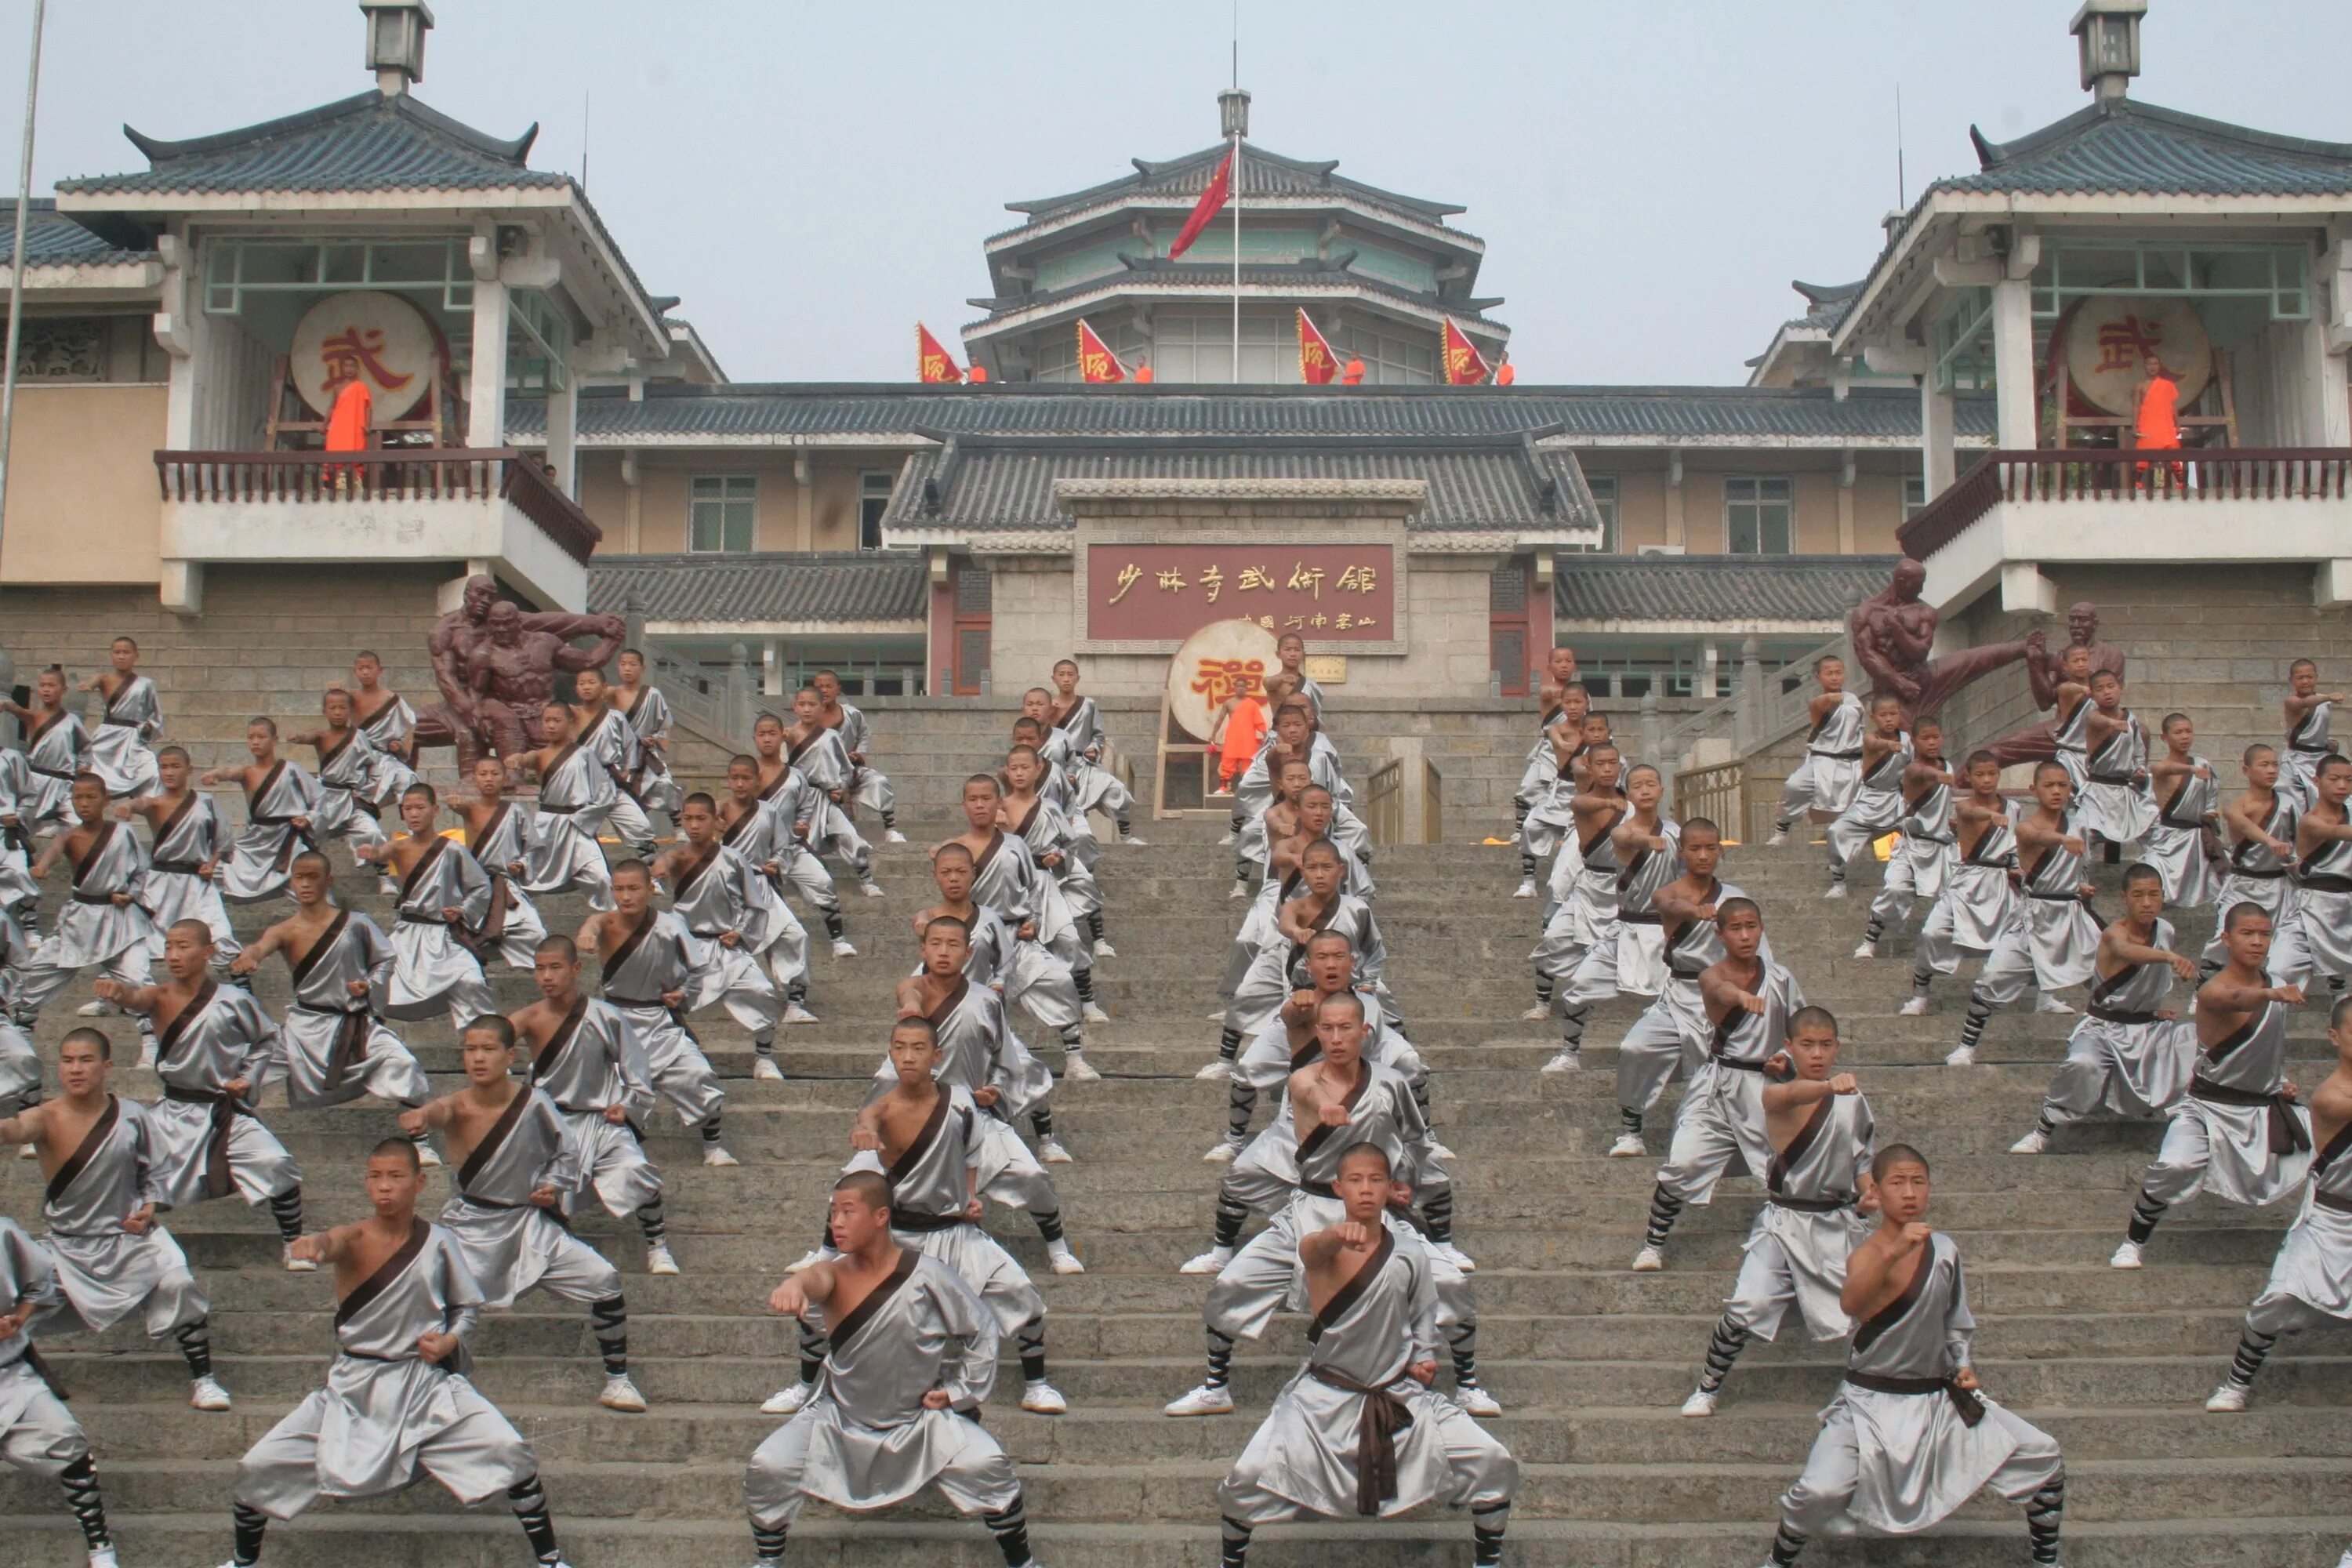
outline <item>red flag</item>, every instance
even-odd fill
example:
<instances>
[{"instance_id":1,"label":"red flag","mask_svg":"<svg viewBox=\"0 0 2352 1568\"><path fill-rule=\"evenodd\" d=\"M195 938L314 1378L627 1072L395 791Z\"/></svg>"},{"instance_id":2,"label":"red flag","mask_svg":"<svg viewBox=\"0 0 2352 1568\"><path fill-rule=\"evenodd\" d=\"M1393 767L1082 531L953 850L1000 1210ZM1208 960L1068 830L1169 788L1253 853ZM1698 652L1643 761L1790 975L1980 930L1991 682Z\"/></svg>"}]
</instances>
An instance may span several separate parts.
<instances>
[{"instance_id":1,"label":"red flag","mask_svg":"<svg viewBox=\"0 0 2352 1568\"><path fill-rule=\"evenodd\" d=\"M1445 384L1452 385L1479 384L1486 381L1489 374L1487 362L1448 315L1444 321L1442 350Z\"/></svg>"},{"instance_id":2,"label":"red flag","mask_svg":"<svg viewBox=\"0 0 2352 1568\"><path fill-rule=\"evenodd\" d=\"M1330 343L1313 324L1304 310L1297 310L1299 349L1299 367L1303 382L1316 385L1329 384L1339 373L1339 364Z\"/></svg>"},{"instance_id":3,"label":"red flag","mask_svg":"<svg viewBox=\"0 0 2352 1568\"><path fill-rule=\"evenodd\" d=\"M1092 384L1119 383L1128 379L1128 368L1082 318L1076 324L1078 365L1083 382Z\"/></svg>"},{"instance_id":4,"label":"red flag","mask_svg":"<svg viewBox=\"0 0 2352 1568\"><path fill-rule=\"evenodd\" d=\"M964 374L952 356L922 324L918 322L919 380L924 384L961 383Z\"/></svg>"},{"instance_id":5,"label":"red flag","mask_svg":"<svg viewBox=\"0 0 2352 1568\"><path fill-rule=\"evenodd\" d=\"M1234 153L1230 150L1210 180L1170 248L1169 257L1172 259L1181 257L1223 206L1229 195Z\"/></svg>"}]
</instances>

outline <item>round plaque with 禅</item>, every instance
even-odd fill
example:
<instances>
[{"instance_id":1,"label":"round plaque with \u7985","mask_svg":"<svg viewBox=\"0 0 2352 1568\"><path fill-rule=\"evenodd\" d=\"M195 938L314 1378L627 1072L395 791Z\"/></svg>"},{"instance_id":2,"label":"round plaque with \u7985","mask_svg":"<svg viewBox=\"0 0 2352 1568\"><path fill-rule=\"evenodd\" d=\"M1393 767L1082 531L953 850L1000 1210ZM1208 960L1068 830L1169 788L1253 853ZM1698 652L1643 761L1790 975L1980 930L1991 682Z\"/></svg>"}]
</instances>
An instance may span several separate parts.
<instances>
[{"instance_id":1,"label":"round plaque with \u7985","mask_svg":"<svg viewBox=\"0 0 2352 1568\"><path fill-rule=\"evenodd\" d=\"M1169 712L1184 732L1205 742L1213 734L1216 709L1244 688L1262 693L1265 678L1279 669L1276 634L1245 616L1214 622L1193 633L1181 646L1172 660L1166 689Z\"/></svg>"},{"instance_id":2,"label":"round plaque with \u7985","mask_svg":"<svg viewBox=\"0 0 2352 1568\"><path fill-rule=\"evenodd\" d=\"M2110 415L2133 416L2145 379L2144 358L2152 352L2179 385L2179 402L2184 408L2202 394L2214 369L2211 345L2192 301L2184 299L2096 296L2084 301L2074 310L2063 344L2070 382L2084 399Z\"/></svg>"},{"instance_id":3,"label":"round plaque with \u7985","mask_svg":"<svg viewBox=\"0 0 2352 1568\"><path fill-rule=\"evenodd\" d=\"M354 374L364 378L373 398L373 417L377 424L407 417L430 393L446 363L446 348L435 324L412 302L394 293L361 289L331 296L312 306L297 326L289 353L289 374L305 405L323 416L333 404L333 388Z\"/></svg>"}]
</instances>

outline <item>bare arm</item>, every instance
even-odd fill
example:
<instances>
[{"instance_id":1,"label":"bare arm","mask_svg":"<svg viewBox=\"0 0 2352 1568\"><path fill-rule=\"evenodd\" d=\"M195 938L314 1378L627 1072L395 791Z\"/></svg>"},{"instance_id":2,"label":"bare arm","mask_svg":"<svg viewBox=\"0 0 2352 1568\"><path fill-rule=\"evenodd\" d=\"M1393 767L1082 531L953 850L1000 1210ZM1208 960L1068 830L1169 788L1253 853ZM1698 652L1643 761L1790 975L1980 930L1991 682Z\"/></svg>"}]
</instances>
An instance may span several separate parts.
<instances>
[{"instance_id":1,"label":"bare arm","mask_svg":"<svg viewBox=\"0 0 2352 1568\"><path fill-rule=\"evenodd\" d=\"M1894 1270L1915 1257L1927 1243L1932 1232L1927 1225L1914 1222L1896 1230L1884 1226L1852 1252L1848 1263L1848 1278L1841 1296L1841 1307L1849 1316L1861 1317L1881 1303Z\"/></svg>"},{"instance_id":2,"label":"bare arm","mask_svg":"<svg viewBox=\"0 0 2352 1568\"><path fill-rule=\"evenodd\" d=\"M353 1236L358 1228L355 1225L335 1227L324 1232L315 1232L303 1236L289 1245L289 1257L318 1263L339 1263L349 1254Z\"/></svg>"},{"instance_id":3,"label":"bare arm","mask_svg":"<svg viewBox=\"0 0 2352 1568\"><path fill-rule=\"evenodd\" d=\"M2085 851L2081 838L2066 833L2063 825L2053 826L2042 822L2037 812L2020 818L2014 830L2020 845L2030 847L2064 847L2078 855Z\"/></svg>"},{"instance_id":4,"label":"bare arm","mask_svg":"<svg viewBox=\"0 0 2352 1568\"><path fill-rule=\"evenodd\" d=\"M26 1109L15 1117L0 1121L0 1143L31 1144L40 1142L44 1121L43 1107L37 1105Z\"/></svg>"},{"instance_id":5,"label":"bare arm","mask_svg":"<svg viewBox=\"0 0 2352 1568\"><path fill-rule=\"evenodd\" d=\"M454 1120L454 1095L440 1097L398 1116L398 1122L404 1131L414 1133L449 1126Z\"/></svg>"},{"instance_id":6,"label":"bare arm","mask_svg":"<svg viewBox=\"0 0 2352 1568\"><path fill-rule=\"evenodd\" d=\"M279 922L272 925L242 951L229 966L234 974L249 975L257 971L264 959L274 952L288 952L290 962L291 942L286 922Z\"/></svg>"},{"instance_id":7,"label":"bare arm","mask_svg":"<svg viewBox=\"0 0 2352 1568\"><path fill-rule=\"evenodd\" d=\"M1858 1083L1853 1074L1843 1072L1826 1080L1792 1079L1787 1082L1767 1085L1763 1094L1763 1103L1768 1110L1783 1110L1813 1104L1838 1095L1858 1093Z\"/></svg>"}]
</instances>

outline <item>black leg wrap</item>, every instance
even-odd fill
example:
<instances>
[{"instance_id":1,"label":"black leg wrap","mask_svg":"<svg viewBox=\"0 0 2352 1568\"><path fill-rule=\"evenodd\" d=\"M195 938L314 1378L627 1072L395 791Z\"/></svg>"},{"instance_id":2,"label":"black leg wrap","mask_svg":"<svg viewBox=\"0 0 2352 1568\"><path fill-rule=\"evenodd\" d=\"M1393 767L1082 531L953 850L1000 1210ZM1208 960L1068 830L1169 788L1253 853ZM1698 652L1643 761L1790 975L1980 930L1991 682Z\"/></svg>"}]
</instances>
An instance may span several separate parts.
<instances>
[{"instance_id":1,"label":"black leg wrap","mask_svg":"<svg viewBox=\"0 0 2352 1568\"><path fill-rule=\"evenodd\" d=\"M1030 1122L1034 1137L1041 1142L1054 1139L1054 1130L1051 1108L1042 1106L1030 1112Z\"/></svg>"},{"instance_id":2,"label":"black leg wrap","mask_svg":"<svg viewBox=\"0 0 2352 1568\"><path fill-rule=\"evenodd\" d=\"M92 1552L106 1549L111 1544L105 1514L103 1500L92 1458L87 1452L60 1472L59 1481L68 1505L80 1526L89 1550Z\"/></svg>"},{"instance_id":3,"label":"black leg wrap","mask_svg":"<svg viewBox=\"0 0 2352 1568\"><path fill-rule=\"evenodd\" d=\"M996 1543L1008 1568L1022 1568L1031 1561L1031 1551L1026 1530L1025 1513L1023 1500L1019 1497L1003 1511L983 1515L983 1522Z\"/></svg>"},{"instance_id":4,"label":"black leg wrap","mask_svg":"<svg viewBox=\"0 0 2352 1568\"><path fill-rule=\"evenodd\" d=\"M1553 977L1547 973L1538 973L1536 978L1535 987L1538 1004L1548 1007L1552 999L1555 984Z\"/></svg>"},{"instance_id":5,"label":"black leg wrap","mask_svg":"<svg viewBox=\"0 0 2352 1568\"><path fill-rule=\"evenodd\" d=\"M701 1140L706 1144L717 1144L721 1137L721 1120L723 1112L715 1110L709 1117L698 1125Z\"/></svg>"},{"instance_id":6,"label":"black leg wrap","mask_svg":"<svg viewBox=\"0 0 2352 1568\"><path fill-rule=\"evenodd\" d=\"M1228 1023L1221 1032L1219 1045L1220 1060L1231 1063L1236 1060L1241 1044L1241 1035L1237 1026Z\"/></svg>"},{"instance_id":7,"label":"black leg wrap","mask_svg":"<svg viewBox=\"0 0 2352 1568\"><path fill-rule=\"evenodd\" d=\"M1033 1218L1042 1239L1050 1244L1065 1240L1065 1234L1058 1210L1053 1211L1040 1211L1033 1214Z\"/></svg>"},{"instance_id":8,"label":"black leg wrap","mask_svg":"<svg viewBox=\"0 0 2352 1568\"><path fill-rule=\"evenodd\" d=\"M1444 1245L1451 1243L1454 1205L1450 1188L1441 1188L1425 1199L1421 1207L1429 1239L1433 1243Z\"/></svg>"},{"instance_id":9,"label":"black leg wrap","mask_svg":"<svg viewBox=\"0 0 2352 1568\"><path fill-rule=\"evenodd\" d=\"M1719 1392L1749 1337L1747 1330L1727 1314L1718 1323L1712 1333L1700 1385L1700 1389L1710 1394Z\"/></svg>"},{"instance_id":10,"label":"black leg wrap","mask_svg":"<svg viewBox=\"0 0 2352 1568\"><path fill-rule=\"evenodd\" d=\"M1215 1211L1213 1243L1218 1248L1236 1247L1247 1214L1245 1206L1228 1196L1221 1190Z\"/></svg>"},{"instance_id":11,"label":"black leg wrap","mask_svg":"<svg viewBox=\"0 0 2352 1568\"><path fill-rule=\"evenodd\" d=\"M208 1318L201 1318L194 1322L181 1325L173 1330L173 1336L182 1352L192 1380L211 1376L212 1368Z\"/></svg>"},{"instance_id":12,"label":"black leg wrap","mask_svg":"<svg viewBox=\"0 0 2352 1568\"><path fill-rule=\"evenodd\" d=\"M1960 1045L1972 1048L1979 1044L1992 1012L1991 1004L1984 999L1980 991L1972 989L1967 1005L1965 1016L1960 1035Z\"/></svg>"},{"instance_id":13,"label":"black leg wrap","mask_svg":"<svg viewBox=\"0 0 2352 1568\"><path fill-rule=\"evenodd\" d=\"M1644 1113L1639 1110L1621 1107L1621 1121L1624 1133L1639 1137L1643 1132L1644 1128Z\"/></svg>"},{"instance_id":14,"label":"black leg wrap","mask_svg":"<svg viewBox=\"0 0 2352 1568\"><path fill-rule=\"evenodd\" d=\"M786 1527L769 1529L754 1524L751 1528L757 1558L761 1563L780 1563L784 1554L788 1531Z\"/></svg>"},{"instance_id":15,"label":"black leg wrap","mask_svg":"<svg viewBox=\"0 0 2352 1568\"><path fill-rule=\"evenodd\" d=\"M2154 1198L2143 1190L2136 1198L2132 1218L2127 1226L2127 1240L2144 1246L2152 1237L2154 1231L2169 1206L2168 1203Z\"/></svg>"},{"instance_id":16,"label":"black leg wrap","mask_svg":"<svg viewBox=\"0 0 2352 1568\"><path fill-rule=\"evenodd\" d=\"M2276 1342L2276 1336L2261 1334L2249 1326L2242 1329L2240 1342L2234 1355L2229 1376L2230 1382L2242 1387L2250 1387Z\"/></svg>"},{"instance_id":17,"label":"black leg wrap","mask_svg":"<svg viewBox=\"0 0 2352 1568\"><path fill-rule=\"evenodd\" d=\"M593 1334L597 1342L607 1376L624 1375L627 1370L626 1310L625 1297L616 1295L610 1299L591 1304L590 1310Z\"/></svg>"},{"instance_id":18,"label":"black leg wrap","mask_svg":"<svg viewBox=\"0 0 2352 1568\"><path fill-rule=\"evenodd\" d=\"M1883 939L1886 922L1880 917L1874 914L1868 919L1865 928L1865 940L1874 945Z\"/></svg>"},{"instance_id":19,"label":"black leg wrap","mask_svg":"<svg viewBox=\"0 0 2352 1568\"><path fill-rule=\"evenodd\" d=\"M1098 910L1088 912L1086 918L1089 932L1093 941L1098 943L1105 939L1105 929L1102 912Z\"/></svg>"},{"instance_id":20,"label":"black leg wrap","mask_svg":"<svg viewBox=\"0 0 2352 1568\"><path fill-rule=\"evenodd\" d=\"M666 1214L662 1198L657 1194L640 1208L636 1215L646 1240L649 1246L665 1244L667 1234Z\"/></svg>"},{"instance_id":21,"label":"black leg wrap","mask_svg":"<svg viewBox=\"0 0 2352 1568\"><path fill-rule=\"evenodd\" d=\"M1255 1087L1242 1078L1235 1077L1229 1079L1229 1104L1227 1142L1238 1147L1246 1140L1259 1093Z\"/></svg>"},{"instance_id":22,"label":"black leg wrap","mask_svg":"<svg viewBox=\"0 0 2352 1568\"><path fill-rule=\"evenodd\" d=\"M812 1384L815 1382L829 1349L829 1335L803 1321L798 1322L798 1352L800 1380L803 1384Z\"/></svg>"},{"instance_id":23,"label":"black leg wrap","mask_svg":"<svg viewBox=\"0 0 2352 1568\"><path fill-rule=\"evenodd\" d=\"M1473 1510L1474 1557L1475 1568L1499 1568L1509 1509L1506 1502L1489 1509Z\"/></svg>"},{"instance_id":24,"label":"black leg wrap","mask_svg":"<svg viewBox=\"0 0 2352 1568\"><path fill-rule=\"evenodd\" d=\"M1792 1530L1784 1524L1777 1530L1771 1551L1770 1563L1773 1568L1790 1568L1798 1560L1808 1542L1808 1537Z\"/></svg>"},{"instance_id":25,"label":"black leg wrap","mask_svg":"<svg viewBox=\"0 0 2352 1568\"><path fill-rule=\"evenodd\" d=\"M530 1548L540 1563L551 1565L559 1562L561 1555L543 1489L538 1475L533 1474L509 1489L508 1495L511 1508L527 1538Z\"/></svg>"},{"instance_id":26,"label":"black leg wrap","mask_svg":"<svg viewBox=\"0 0 2352 1568\"><path fill-rule=\"evenodd\" d=\"M301 1190L299 1184L287 1192L270 1196L268 1205L282 1241L289 1244L300 1237L303 1232L303 1205Z\"/></svg>"},{"instance_id":27,"label":"black leg wrap","mask_svg":"<svg viewBox=\"0 0 2352 1568\"><path fill-rule=\"evenodd\" d=\"M1022 1326L1015 1333L1019 1358L1024 1381L1031 1383L1042 1382L1046 1376L1046 1363L1044 1324L1042 1316Z\"/></svg>"},{"instance_id":28,"label":"black leg wrap","mask_svg":"<svg viewBox=\"0 0 2352 1568\"><path fill-rule=\"evenodd\" d=\"M2065 1481L2063 1473L2035 1493L2025 1507L2032 1560L2038 1564L2056 1564L2059 1560L2059 1543L2064 1500Z\"/></svg>"},{"instance_id":29,"label":"black leg wrap","mask_svg":"<svg viewBox=\"0 0 2352 1568\"><path fill-rule=\"evenodd\" d=\"M1581 1042L1591 1008L1590 1004L1565 1003L1562 1011L1562 1048L1580 1053Z\"/></svg>"},{"instance_id":30,"label":"black leg wrap","mask_svg":"<svg viewBox=\"0 0 2352 1568\"><path fill-rule=\"evenodd\" d=\"M1246 1568L1247 1554L1252 1538L1252 1527L1229 1516L1221 1520L1221 1568Z\"/></svg>"},{"instance_id":31,"label":"black leg wrap","mask_svg":"<svg viewBox=\"0 0 2352 1568\"><path fill-rule=\"evenodd\" d=\"M268 1516L241 1501L233 1502L234 1562L240 1568L253 1568L259 1559L268 1521Z\"/></svg>"},{"instance_id":32,"label":"black leg wrap","mask_svg":"<svg viewBox=\"0 0 2352 1568\"><path fill-rule=\"evenodd\" d=\"M821 910L829 940L840 941L845 933L845 927L842 912L838 907Z\"/></svg>"},{"instance_id":33,"label":"black leg wrap","mask_svg":"<svg viewBox=\"0 0 2352 1568\"><path fill-rule=\"evenodd\" d=\"M1073 971L1074 984L1082 1004L1090 1005L1096 1003L1091 966Z\"/></svg>"},{"instance_id":34,"label":"black leg wrap","mask_svg":"<svg viewBox=\"0 0 2352 1568\"><path fill-rule=\"evenodd\" d=\"M1654 1188L1645 1238L1646 1246L1663 1248L1673 1226L1685 1206L1685 1200L1670 1193L1661 1184Z\"/></svg>"},{"instance_id":35,"label":"black leg wrap","mask_svg":"<svg viewBox=\"0 0 2352 1568\"><path fill-rule=\"evenodd\" d=\"M1448 1342L1454 1366L1456 1388L1477 1387L1476 1361L1476 1342L1477 1327L1475 1321L1449 1326L1444 1331Z\"/></svg>"},{"instance_id":36,"label":"black leg wrap","mask_svg":"<svg viewBox=\"0 0 2352 1568\"><path fill-rule=\"evenodd\" d=\"M1205 1329L1207 1349L1205 1385L1213 1388L1223 1388L1228 1385L1235 1340L1213 1328Z\"/></svg>"}]
</instances>

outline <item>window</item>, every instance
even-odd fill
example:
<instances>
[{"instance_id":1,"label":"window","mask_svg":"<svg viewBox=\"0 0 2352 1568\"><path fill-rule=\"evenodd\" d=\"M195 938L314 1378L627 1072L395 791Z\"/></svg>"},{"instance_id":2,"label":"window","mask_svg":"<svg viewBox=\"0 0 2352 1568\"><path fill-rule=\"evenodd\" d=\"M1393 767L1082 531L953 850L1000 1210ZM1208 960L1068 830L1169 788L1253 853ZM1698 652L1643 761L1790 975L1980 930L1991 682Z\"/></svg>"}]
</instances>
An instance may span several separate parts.
<instances>
[{"instance_id":1,"label":"window","mask_svg":"<svg viewBox=\"0 0 2352 1568\"><path fill-rule=\"evenodd\" d=\"M748 552L753 549L757 480L751 474L693 477L689 488L689 550L698 552Z\"/></svg>"},{"instance_id":2,"label":"window","mask_svg":"<svg viewBox=\"0 0 2352 1568\"><path fill-rule=\"evenodd\" d=\"M1901 515L1904 521L1908 521L1927 506L1925 478L1915 476L1905 479Z\"/></svg>"},{"instance_id":3,"label":"window","mask_svg":"<svg viewBox=\"0 0 2352 1568\"><path fill-rule=\"evenodd\" d=\"M1616 553L1619 547L1619 482L1614 475L1587 475L1587 483L1601 524L1601 538L1597 545L1565 545L1560 547L1563 553Z\"/></svg>"},{"instance_id":4,"label":"window","mask_svg":"<svg viewBox=\"0 0 2352 1568\"><path fill-rule=\"evenodd\" d=\"M894 475L887 471L869 471L860 474L858 550L877 551L883 547L883 519L887 510L894 488Z\"/></svg>"},{"instance_id":5,"label":"window","mask_svg":"<svg viewBox=\"0 0 2352 1568\"><path fill-rule=\"evenodd\" d=\"M1784 478L1731 478L1725 480L1726 551L1733 554L1790 554L1793 546L1793 481Z\"/></svg>"}]
</instances>

